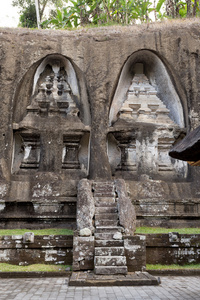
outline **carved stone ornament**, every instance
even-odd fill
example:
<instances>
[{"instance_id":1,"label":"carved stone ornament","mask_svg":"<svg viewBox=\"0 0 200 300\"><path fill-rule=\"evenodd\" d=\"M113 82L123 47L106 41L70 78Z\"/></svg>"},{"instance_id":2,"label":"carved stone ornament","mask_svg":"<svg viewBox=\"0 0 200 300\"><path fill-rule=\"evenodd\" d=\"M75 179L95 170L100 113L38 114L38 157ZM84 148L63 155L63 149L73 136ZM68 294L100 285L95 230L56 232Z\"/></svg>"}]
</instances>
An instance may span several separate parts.
<instances>
[{"instance_id":1,"label":"carved stone ornament","mask_svg":"<svg viewBox=\"0 0 200 300\"><path fill-rule=\"evenodd\" d=\"M33 98L30 105L27 108L27 112L47 115L58 114L63 115L63 116L67 114L77 116L79 111L74 101L73 100L73 96L72 91L68 82L65 76L58 74L52 73L51 75L46 77L44 82L39 86L38 92Z\"/></svg>"}]
</instances>

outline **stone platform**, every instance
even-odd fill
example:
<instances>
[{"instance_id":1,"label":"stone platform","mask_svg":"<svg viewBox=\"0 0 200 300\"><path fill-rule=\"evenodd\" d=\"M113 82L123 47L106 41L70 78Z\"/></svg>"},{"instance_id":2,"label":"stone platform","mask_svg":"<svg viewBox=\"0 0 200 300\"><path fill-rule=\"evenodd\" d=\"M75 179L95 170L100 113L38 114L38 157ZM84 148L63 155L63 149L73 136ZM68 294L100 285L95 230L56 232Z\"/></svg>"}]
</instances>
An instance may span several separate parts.
<instances>
[{"instance_id":1,"label":"stone platform","mask_svg":"<svg viewBox=\"0 0 200 300\"><path fill-rule=\"evenodd\" d=\"M81 271L83 272L73 272L69 280L69 286L134 286L155 285L159 285L159 280L147 272L130 272L126 275L96 275L92 272L85 271L85 272Z\"/></svg>"}]
</instances>

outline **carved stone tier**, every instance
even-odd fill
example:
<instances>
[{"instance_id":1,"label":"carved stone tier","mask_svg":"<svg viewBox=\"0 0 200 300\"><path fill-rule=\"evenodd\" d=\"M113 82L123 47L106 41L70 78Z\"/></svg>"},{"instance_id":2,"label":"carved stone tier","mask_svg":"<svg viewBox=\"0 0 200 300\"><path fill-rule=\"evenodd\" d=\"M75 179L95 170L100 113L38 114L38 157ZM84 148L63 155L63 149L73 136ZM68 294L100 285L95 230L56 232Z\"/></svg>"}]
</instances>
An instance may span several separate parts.
<instances>
[{"instance_id":1,"label":"carved stone tier","mask_svg":"<svg viewBox=\"0 0 200 300\"><path fill-rule=\"evenodd\" d=\"M53 73L46 77L44 82L40 84L40 87L38 88L38 92L32 99L31 104L27 108L28 113L40 114L44 116L47 115L51 116L54 115L60 115L64 116L68 114L76 116L79 111L73 99L72 91L67 81L66 76L61 75L58 73Z\"/></svg>"},{"instance_id":2,"label":"carved stone tier","mask_svg":"<svg viewBox=\"0 0 200 300\"><path fill-rule=\"evenodd\" d=\"M164 123L171 124L175 125L173 121L168 117L169 111L161 100L157 96L157 92L155 88L149 82L148 78L143 74L135 74L135 75L129 88L127 95L127 97L120 110L120 114L119 118L124 119L131 120L137 122L143 122L163 124Z\"/></svg>"}]
</instances>

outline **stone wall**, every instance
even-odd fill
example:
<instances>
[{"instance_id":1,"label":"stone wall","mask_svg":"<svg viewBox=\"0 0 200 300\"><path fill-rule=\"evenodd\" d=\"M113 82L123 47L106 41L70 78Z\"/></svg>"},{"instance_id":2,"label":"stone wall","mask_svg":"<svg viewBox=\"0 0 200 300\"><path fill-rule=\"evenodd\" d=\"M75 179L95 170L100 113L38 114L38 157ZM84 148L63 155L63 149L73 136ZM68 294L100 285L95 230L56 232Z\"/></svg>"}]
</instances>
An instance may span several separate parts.
<instances>
[{"instance_id":1,"label":"stone wall","mask_svg":"<svg viewBox=\"0 0 200 300\"><path fill-rule=\"evenodd\" d=\"M155 181L150 179L146 179L148 180L137 182L139 181L128 181L129 191L136 209L137 219L137 226L157 226L169 228L194 227L199 227L200 225L199 217L200 213L200 204L197 190L195 195L194 188L194 183L190 182L185 182L184 184L179 182L174 183L174 182Z\"/></svg>"},{"instance_id":2,"label":"stone wall","mask_svg":"<svg viewBox=\"0 0 200 300\"><path fill-rule=\"evenodd\" d=\"M0 133L0 227L23 227L30 228L59 226L75 227L77 186L80 179L87 177L94 179L124 178L129 186L130 197L137 207L137 213L140 224L166 226L174 226L173 220L178 219L184 224L199 226L199 169L184 165L180 165L177 161L169 159L167 154L170 147L192 129L199 125L200 113L198 99L200 84L199 78L200 68L199 44L200 28L198 20L179 21L165 23L126 27L115 27L64 31L13 29L0 28L0 71L1 93L0 108L1 112ZM39 99L40 108L34 104L41 83L46 83L46 93L49 94L48 81L52 78L51 70L57 71L58 65L64 77L67 73L71 89L69 93L72 97L66 125L58 114L63 114L62 108L51 109L49 115L44 110L45 101ZM150 90L155 103L143 102L150 107L140 109L140 121L132 122L135 107L139 102L130 100L132 94L137 92L138 86L133 86L135 74L143 76L143 87L149 85L145 93ZM30 143L36 160L31 161ZM138 69L138 64L143 64L143 71ZM71 151L72 158L65 155ZM184 192L186 186L191 193ZM45 82L46 74L51 77ZM34 117L26 117L33 112ZM58 93L64 88L60 85ZM54 84L60 78L54 78ZM41 152L41 161L37 159ZM155 114L156 104L159 108Z\"/></svg>"},{"instance_id":3,"label":"stone wall","mask_svg":"<svg viewBox=\"0 0 200 300\"><path fill-rule=\"evenodd\" d=\"M146 264L178 264L182 265L192 263L200 263L200 252L199 248L200 244L200 234L188 235L173 233L168 234L150 234L146 235L146 242L144 235L138 235L131 237L125 237L125 248L128 266L129 271L139 270L144 271ZM31 243L21 235L16 235L14 236L2 236L0 239L0 262L2 262L19 265L24 265L40 263L45 264L67 264L72 265L73 241L73 236L35 236ZM75 253L75 259L78 265L78 270L93 269L93 255L91 252L91 247L88 247L89 243L88 241L87 247L83 248L82 257ZM134 260L135 256L137 256L137 260ZM146 244L146 252L145 249L145 242Z\"/></svg>"},{"instance_id":4,"label":"stone wall","mask_svg":"<svg viewBox=\"0 0 200 300\"><path fill-rule=\"evenodd\" d=\"M20 235L6 236L0 236L0 262L14 264L18 265L41 264L53 264L60 265L58 264L72 265L72 250L73 236L46 236L33 236L32 240L26 239L26 233L24 236Z\"/></svg>"},{"instance_id":5,"label":"stone wall","mask_svg":"<svg viewBox=\"0 0 200 300\"><path fill-rule=\"evenodd\" d=\"M147 248L146 254L147 256L147 264L161 264L165 265L170 264L178 264L182 265L187 264L200 264L200 248L199 250L200 242L200 235L196 234L191 235L187 234L179 234L174 232L167 234L150 234L146 236Z\"/></svg>"}]
</instances>

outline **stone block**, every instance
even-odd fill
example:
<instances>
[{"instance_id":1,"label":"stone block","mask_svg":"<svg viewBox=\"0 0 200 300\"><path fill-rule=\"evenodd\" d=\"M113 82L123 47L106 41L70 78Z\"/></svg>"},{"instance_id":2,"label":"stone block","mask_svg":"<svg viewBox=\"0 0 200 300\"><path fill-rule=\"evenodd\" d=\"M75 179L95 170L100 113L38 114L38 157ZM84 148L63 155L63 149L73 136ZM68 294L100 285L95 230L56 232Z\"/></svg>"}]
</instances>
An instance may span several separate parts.
<instances>
[{"instance_id":1,"label":"stone block","mask_svg":"<svg viewBox=\"0 0 200 300\"><path fill-rule=\"evenodd\" d=\"M140 271L144 271L146 268L146 247L145 236L135 235L137 236L128 237L130 236L124 237L124 245L127 262L128 271L131 272Z\"/></svg>"},{"instance_id":2,"label":"stone block","mask_svg":"<svg viewBox=\"0 0 200 300\"><path fill-rule=\"evenodd\" d=\"M95 240L112 240L113 236L113 233L110 233L104 232L102 233L95 233L94 236L95 236Z\"/></svg>"},{"instance_id":3,"label":"stone block","mask_svg":"<svg viewBox=\"0 0 200 300\"><path fill-rule=\"evenodd\" d=\"M123 247L124 245L124 241L122 240L95 240L95 247Z\"/></svg>"},{"instance_id":4,"label":"stone block","mask_svg":"<svg viewBox=\"0 0 200 300\"><path fill-rule=\"evenodd\" d=\"M98 256L123 256L125 251L124 252L124 247L95 247L95 255Z\"/></svg>"},{"instance_id":5,"label":"stone block","mask_svg":"<svg viewBox=\"0 0 200 300\"><path fill-rule=\"evenodd\" d=\"M84 270L93 269L94 267L94 237L92 236L88 237L74 237L73 246L73 270L77 271L78 270Z\"/></svg>"},{"instance_id":6,"label":"stone block","mask_svg":"<svg viewBox=\"0 0 200 300\"><path fill-rule=\"evenodd\" d=\"M126 266L126 257L124 256L95 256L95 262L94 260L95 266Z\"/></svg>"},{"instance_id":7,"label":"stone block","mask_svg":"<svg viewBox=\"0 0 200 300\"><path fill-rule=\"evenodd\" d=\"M34 243L34 233L32 232L26 232L23 236L23 243Z\"/></svg>"}]
</instances>

